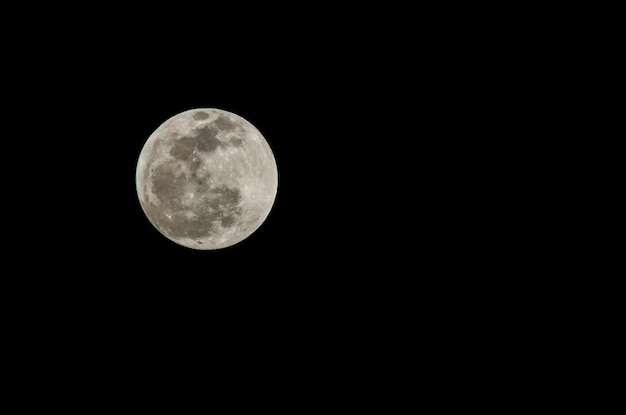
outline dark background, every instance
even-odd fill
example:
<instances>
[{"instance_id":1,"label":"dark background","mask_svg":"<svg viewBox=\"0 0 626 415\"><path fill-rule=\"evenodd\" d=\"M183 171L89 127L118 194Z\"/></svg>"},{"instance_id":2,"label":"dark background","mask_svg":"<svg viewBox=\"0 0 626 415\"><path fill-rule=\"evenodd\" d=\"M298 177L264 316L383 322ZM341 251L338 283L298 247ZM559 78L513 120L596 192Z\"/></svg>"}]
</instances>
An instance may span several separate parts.
<instances>
[{"instance_id":1,"label":"dark background","mask_svg":"<svg viewBox=\"0 0 626 415\"><path fill-rule=\"evenodd\" d=\"M19 276L5 283L16 330L24 340L19 345L34 363L58 371L60 362L88 361L87 373L97 371L158 379L181 363L184 367L226 364L256 373L255 382L277 375L288 378L340 357L347 372L358 365L360 336L370 336L375 328L393 334L411 307L406 289L416 265L402 252L415 250L408 229L416 223L414 195L404 183L413 164L402 163L403 142L416 138L415 122L402 116L405 103L397 101L394 94L407 95L412 81L398 81L396 67L384 55L396 55L365 33L350 32L344 37L330 34L331 27L314 21L300 28L298 20L277 29L265 21L231 36L231 26L210 29L221 35L209 37L191 34L187 24L168 32L136 27L132 18L126 27L117 19L115 27L101 26L71 30L15 49L23 59L15 61L13 80L21 89L14 99L19 137L13 157L30 165L15 183L14 225ZM162 122L181 111L198 107L214 107L237 113L259 128L275 154L280 182L275 204L265 223L253 235L235 246L215 251L198 251L181 247L162 236L147 220L137 200L134 169L144 142Z\"/></svg>"},{"instance_id":2,"label":"dark background","mask_svg":"<svg viewBox=\"0 0 626 415\"><path fill-rule=\"evenodd\" d=\"M250 19L238 25L247 29L234 33L228 24L211 26L216 36L202 36L203 28L180 23L165 31L148 24L136 25L138 16L116 16L115 30L94 22L80 22L70 30L60 30L16 51L28 58L14 69L28 92L21 111L27 140L19 145L36 147L37 171L46 185L37 186L46 212L37 225L63 236L46 242L55 266L67 266L69 274L99 269L138 288L150 281L170 281L171 274L198 285L194 292L204 292L215 284L229 286L232 275L261 290L269 280L269 286L311 278L335 278L335 284L350 285L347 281L368 269L368 261L381 262L384 256L407 244L401 239L416 222L415 187L423 187L411 179L423 167L424 155L411 160L407 147L431 145L419 137L421 123L428 119L429 98L423 96L429 76L415 71L415 51L405 49L409 27L401 27L383 37L380 31L370 31L368 19L356 19L353 25L345 26L341 16L299 17L276 24ZM275 206L265 224L248 239L231 248L213 252L194 251L176 245L159 234L145 218L137 200L134 179L136 162L145 140L165 120L181 111L199 107L215 107L234 112L252 122L266 137L275 154L279 171L279 188ZM396 267L395 261L384 261L387 267ZM415 94L420 83L422 98Z\"/></svg>"},{"instance_id":3,"label":"dark background","mask_svg":"<svg viewBox=\"0 0 626 415\"><path fill-rule=\"evenodd\" d=\"M366 313L410 303L411 284L435 287L447 284L435 276L477 265L498 270L495 251L506 250L500 242L509 224L492 226L514 201L498 195L506 186L490 168L502 169L513 160L509 142L495 140L507 124L518 134L506 96L520 78L508 70L517 65L505 52L515 46L515 39L492 41L499 29L486 30L449 22L447 13L435 24L427 16L368 10L345 12L321 8L263 20L247 12L235 26L213 14L197 13L198 25L170 10L148 17L128 11L102 19L86 18L67 26L50 29L31 43L13 44L7 88L12 81L18 146L11 156L29 166L15 186L16 200L34 201L10 205L32 232L15 232L20 249L41 251L40 260L27 263L44 292L68 293L87 304L100 304L110 298L121 300L119 308L141 306L159 312L218 303L252 315L274 303L286 318L297 318L293 308L331 315L343 306ZM227 249L205 252L180 247L159 234L142 213L135 191L135 165L144 142L162 122L181 111L198 107L215 107L237 113L252 122L266 137L276 156L280 183L275 205L263 226L245 241ZM462 292L468 284L460 277L454 285ZM45 263L45 273L33 270Z\"/></svg>"},{"instance_id":4,"label":"dark background","mask_svg":"<svg viewBox=\"0 0 626 415\"><path fill-rule=\"evenodd\" d=\"M198 325L203 318L224 325L262 318L285 328L301 326L306 319L326 318L329 325L343 311L376 314L374 304L388 301L386 295L409 282L406 251L416 253L409 228L420 224L412 169L420 168L418 160L407 160L407 143L414 143L419 134L412 95L416 77L411 72L412 53L395 49L404 44L385 40L367 28L367 19L347 28L339 16L295 18L278 25L250 17L236 34L228 24L210 26L214 36L204 36L205 26L191 26L172 16L166 21L180 23L165 30L150 23L136 25L139 16L116 15L114 27L102 21L77 21L75 26L56 29L32 42L14 46L11 81L18 87L13 96L19 137L14 154L34 167L25 171L15 187L19 200L34 201L10 206L30 232L14 232L21 241L16 252L36 253L36 259L22 265L27 278L15 281L25 295L33 295L54 312L63 304L74 318L113 321L122 326L135 327L135 318L150 326L163 324L162 316L175 314L177 324ZM249 120L263 133L275 154L279 173L279 189L274 207L262 228L236 246L216 251L196 251L179 246L157 233L142 212L135 190L135 165L144 142L162 122L181 111L199 107L215 107L234 112Z\"/></svg>"},{"instance_id":5,"label":"dark background","mask_svg":"<svg viewBox=\"0 0 626 415\"><path fill-rule=\"evenodd\" d=\"M25 33L5 37L6 69L2 95L11 106L4 123L16 130L5 138L5 234L11 248L6 254L5 302L8 322L15 326L16 347L54 374L78 361L77 378L102 372L133 389L133 379L164 379L163 374L190 367L223 364L241 369L258 385L273 376L281 377L280 391L298 389L290 380L310 373L343 393L355 378L374 384L403 377L394 372L410 365L434 365L442 383L447 375L442 365L461 367L482 361L473 357L518 342L508 327L515 327L529 309L519 305L525 292L536 290L531 307L539 307L551 294L550 287L537 282L541 259L551 255L552 228L538 236L534 217L546 214L546 203L525 197L536 170L551 159L550 147L542 146L533 124L550 117L550 92L537 99L535 79L561 76L523 58L528 39L509 29L514 18L471 20L465 10L449 9L436 13L380 7L342 10L317 4L290 10L263 5L263 14L253 10L199 10L186 6L145 10L85 11L65 25L39 9L43 23L25 25ZM215 107L241 114L261 131L274 151L280 176L276 203L263 226L243 242L218 251L197 251L177 246L155 230L141 211L135 188L135 165L144 142L162 122L181 111L198 107ZM500 340L493 348L481 346L494 336ZM235 379L239 372L229 369L223 379ZM542 194L549 200L556 183ZM547 209L547 216L558 217L559 211ZM408 386L389 383L396 392Z\"/></svg>"}]
</instances>

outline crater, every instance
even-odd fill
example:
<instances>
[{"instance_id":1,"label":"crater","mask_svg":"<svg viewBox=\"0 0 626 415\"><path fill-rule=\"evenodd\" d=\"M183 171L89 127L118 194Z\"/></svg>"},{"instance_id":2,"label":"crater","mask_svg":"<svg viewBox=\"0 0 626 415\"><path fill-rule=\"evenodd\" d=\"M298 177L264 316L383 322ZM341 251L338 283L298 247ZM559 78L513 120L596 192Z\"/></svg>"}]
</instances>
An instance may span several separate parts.
<instances>
[{"instance_id":1,"label":"crater","mask_svg":"<svg viewBox=\"0 0 626 415\"><path fill-rule=\"evenodd\" d=\"M193 119L198 120L205 120L209 118L209 114L205 112L201 111L199 112L195 112L192 116Z\"/></svg>"}]
</instances>

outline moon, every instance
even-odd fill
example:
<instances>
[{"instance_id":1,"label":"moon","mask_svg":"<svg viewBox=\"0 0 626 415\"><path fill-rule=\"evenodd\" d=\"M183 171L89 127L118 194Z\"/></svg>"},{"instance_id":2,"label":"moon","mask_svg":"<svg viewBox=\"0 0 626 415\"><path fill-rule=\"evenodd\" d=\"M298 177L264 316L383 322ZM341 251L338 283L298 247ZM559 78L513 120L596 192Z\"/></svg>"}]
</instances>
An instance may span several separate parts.
<instances>
[{"instance_id":1,"label":"moon","mask_svg":"<svg viewBox=\"0 0 626 415\"><path fill-rule=\"evenodd\" d=\"M214 108L197 108L178 113L165 121L149 136L140 153L136 169L136 188L141 207L151 224L163 235L170 240L185 247L200 250L213 250L232 246L247 238L259 228L269 215L275 201L278 187L278 173L274 155L267 141L255 126L237 114Z\"/></svg>"}]
</instances>

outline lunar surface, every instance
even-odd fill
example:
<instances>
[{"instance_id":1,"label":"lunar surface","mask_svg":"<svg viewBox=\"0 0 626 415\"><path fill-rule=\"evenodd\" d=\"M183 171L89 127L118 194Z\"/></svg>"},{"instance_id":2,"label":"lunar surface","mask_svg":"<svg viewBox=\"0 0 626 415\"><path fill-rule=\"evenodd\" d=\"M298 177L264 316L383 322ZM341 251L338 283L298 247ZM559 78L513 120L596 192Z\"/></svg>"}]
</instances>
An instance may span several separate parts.
<instances>
[{"instance_id":1,"label":"lunar surface","mask_svg":"<svg viewBox=\"0 0 626 415\"><path fill-rule=\"evenodd\" d=\"M271 148L260 132L249 122L240 116L223 110L208 108L187 110L168 119L155 130L147 140L139 156L136 172L136 187L141 206L148 219L157 230L170 240L185 247L202 250L212 250L231 246L245 239L258 229L268 216L276 197L278 182L277 166Z\"/></svg>"}]
</instances>

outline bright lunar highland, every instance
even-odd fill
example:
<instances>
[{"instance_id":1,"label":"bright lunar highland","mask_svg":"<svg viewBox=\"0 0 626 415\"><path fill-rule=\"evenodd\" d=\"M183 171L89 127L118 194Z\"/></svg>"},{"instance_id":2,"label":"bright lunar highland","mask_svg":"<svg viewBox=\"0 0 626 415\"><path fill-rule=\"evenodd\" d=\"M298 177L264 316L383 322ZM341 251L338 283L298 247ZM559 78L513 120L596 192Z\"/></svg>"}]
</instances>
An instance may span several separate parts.
<instances>
[{"instance_id":1,"label":"bright lunar highland","mask_svg":"<svg viewBox=\"0 0 626 415\"><path fill-rule=\"evenodd\" d=\"M223 110L211 108L200 108L182 112L168 119L151 134L144 145L138 159L136 171L136 186L140 204L149 221L159 232L172 241L185 247L202 250L210 250L228 247L245 239L258 229L268 216L276 198L278 183L278 174L274 155L267 141L252 124L240 116Z\"/></svg>"}]
</instances>

